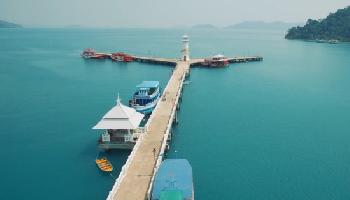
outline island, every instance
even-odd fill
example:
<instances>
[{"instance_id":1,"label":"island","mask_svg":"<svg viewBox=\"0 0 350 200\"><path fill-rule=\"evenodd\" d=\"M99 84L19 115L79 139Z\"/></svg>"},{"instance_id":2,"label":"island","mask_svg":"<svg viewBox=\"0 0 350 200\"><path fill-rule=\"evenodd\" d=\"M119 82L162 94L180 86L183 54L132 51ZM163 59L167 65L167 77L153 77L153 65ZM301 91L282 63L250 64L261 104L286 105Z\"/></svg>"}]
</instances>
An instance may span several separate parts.
<instances>
[{"instance_id":1,"label":"island","mask_svg":"<svg viewBox=\"0 0 350 200\"><path fill-rule=\"evenodd\" d=\"M192 26L192 28L203 29L212 29L217 28L217 27L211 24L199 24Z\"/></svg>"},{"instance_id":2,"label":"island","mask_svg":"<svg viewBox=\"0 0 350 200\"><path fill-rule=\"evenodd\" d=\"M17 24L8 22L6 21L0 20L0 28L21 28L22 26Z\"/></svg>"},{"instance_id":3,"label":"island","mask_svg":"<svg viewBox=\"0 0 350 200\"><path fill-rule=\"evenodd\" d=\"M319 42L337 43L338 41L349 42L350 40L350 6L346 7L346 8L338 10L334 13L329 14L327 18L318 20L308 19L305 26L299 27L301 26L294 27L288 30L287 34L285 36L286 39L292 39L309 40Z\"/></svg>"}]
</instances>

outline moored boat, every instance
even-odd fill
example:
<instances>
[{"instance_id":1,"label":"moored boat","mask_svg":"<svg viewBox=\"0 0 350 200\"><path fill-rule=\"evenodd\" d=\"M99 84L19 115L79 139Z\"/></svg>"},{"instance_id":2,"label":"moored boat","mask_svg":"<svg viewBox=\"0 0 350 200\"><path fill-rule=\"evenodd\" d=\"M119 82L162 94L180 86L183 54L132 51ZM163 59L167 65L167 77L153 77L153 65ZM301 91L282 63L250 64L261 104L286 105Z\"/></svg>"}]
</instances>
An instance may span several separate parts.
<instances>
[{"instance_id":1,"label":"moored boat","mask_svg":"<svg viewBox=\"0 0 350 200\"><path fill-rule=\"evenodd\" d=\"M125 62L130 62L134 61L134 57L130 55L120 52L116 52L118 53L114 53L111 55L111 59L114 61Z\"/></svg>"},{"instance_id":2,"label":"moored boat","mask_svg":"<svg viewBox=\"0 0 350 200\"><path fill-rule=\"evenodd\" d=\"M106 157L101 157L103 158L96 159L95 161L100 170L104 172L111 172L113 171L113 167L111 163L110 163Z\"/></svg>"},{"instance_id":3,"label":"moored boat","mask_svg":"<svg viewBox=\"0 0 350 200\"><path fill-rule=\"evenodd\" d=\"M162 163L156 173L153 184L151 194L151 200L194 200L194 192L192 171L192 167L186 159L165 159Z\"/></svg>"},{"instance_id":4,"label":"moored boat","mask_svg":"<svg viewBox=\"0 0 350 200\"><path fill-rule=\"evenodd\" d=\"M143 81L141 84L137 85L137 90L134 94L132 98L129 102L129 105L135 109L139 112L144 114L148 114L152 113L160 97L160 94L159 81Z\"/></svg>"},{"instance_id":5,"label":"moored boat","mask_svg":"<svg viewBox=\"0 0 350 200\"><path fill-rule=\"evenodd\" d=\"M222 67L227 66L229 65L229 61L228 58L223 55L219 54L212 57L213 58L208 58L204 60L201 64L205 66L214 67Z\"/></svg>"},{"instance_id":6,"label":"moored boat","mask_svg":"<svg viewBox=\"0 0 350 200\"><path fill-rule=\"evenodd\" d=\"M89 49L85 49L81 55L83 58L88 59L105 59L110 57L110 55L105 53L97 53L94 49L88 48Z\"/></svg>"},{"instance_id":7,"label":"moored boat","mask_svg":"<svg viewBox=\"0 0 350 200\"><path fill-rule=\"evenodd\" d=\"M325 43L334 44L338 44L339 42L339 40L335 39L326 40L322 39L315 39L317 40L312 40L310 41L314 41L318 43Z\"/></svg>"},{"instance_id":8,"label":"moored boat","mask_svg":"<svg viewBox=\"0 0 350 200\"><path fill-rule=\"evenodd\" d=\"M96 51L94 49L88 48L86 49L85 49L81 55L83 58L89 58L95 55L96 53Z\"/></svg>"}]
</instances>

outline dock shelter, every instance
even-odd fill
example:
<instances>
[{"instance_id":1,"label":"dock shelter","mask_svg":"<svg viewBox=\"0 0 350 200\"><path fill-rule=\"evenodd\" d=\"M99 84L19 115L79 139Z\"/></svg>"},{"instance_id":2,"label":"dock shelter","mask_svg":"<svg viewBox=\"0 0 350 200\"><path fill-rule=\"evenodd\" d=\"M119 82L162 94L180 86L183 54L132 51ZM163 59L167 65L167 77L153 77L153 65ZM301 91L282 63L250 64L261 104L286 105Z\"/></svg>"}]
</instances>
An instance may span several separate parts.
<instances>
[{"instance_id":1,"label":"dock shelter","mask_svg":"<svg viewBox=\"0 0 350 200\"><path fill-rule=\"evenodd\" d=\"M143 132L139 125L144 117L144 115L138 112L134 109L129 107L122 104L119 95L115 106L106 113L103 117L93 128L99 130L104 130L98 142L98 146L102 149L130 149L134 146L139 135Z\"/></svg>"}]
</instances>

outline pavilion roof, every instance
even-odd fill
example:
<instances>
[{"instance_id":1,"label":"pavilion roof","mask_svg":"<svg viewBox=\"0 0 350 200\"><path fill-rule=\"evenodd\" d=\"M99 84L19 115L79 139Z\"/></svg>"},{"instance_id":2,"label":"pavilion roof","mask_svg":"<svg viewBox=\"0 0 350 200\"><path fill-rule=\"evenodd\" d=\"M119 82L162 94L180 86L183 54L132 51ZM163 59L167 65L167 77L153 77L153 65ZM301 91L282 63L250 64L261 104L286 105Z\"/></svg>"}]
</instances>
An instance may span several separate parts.
<instances>
[{"instance_id":1,"label":"pavilion roof","mask_svg":"<svg viewBox=\"0 0 350 200\"><path fill-rule=\"evenodd\" d=\"M138 112L133 108L123 105L120 101L119 96L117 100L117 105L107 112L103 117L93 128L94 129L137 129L139 126L144 116L144 115Z\"/></svg>"}]
</instances>

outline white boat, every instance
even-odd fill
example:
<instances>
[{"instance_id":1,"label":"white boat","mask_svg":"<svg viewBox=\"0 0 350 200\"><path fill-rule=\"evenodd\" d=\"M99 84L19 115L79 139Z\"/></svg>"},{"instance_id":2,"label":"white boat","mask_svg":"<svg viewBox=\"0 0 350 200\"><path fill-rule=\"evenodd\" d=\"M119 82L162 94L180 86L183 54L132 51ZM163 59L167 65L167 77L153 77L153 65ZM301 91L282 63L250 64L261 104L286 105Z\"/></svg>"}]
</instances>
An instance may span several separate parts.
<instances>
[{"instance_id":1,"label":"white boat","mask_svg":"<svg viewBox=\"0 0 350 200\"><path fill-rule=\"evenodd\" d=\"M129 102L129 105L134 108L139 112L144 114L148 114L152 113L160 97L160 94L159 81L143 81L141 84L137 85L137 90L134 94L132 98Z\"/></svg>"}]
</instances>

